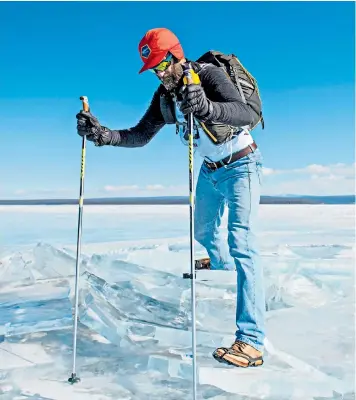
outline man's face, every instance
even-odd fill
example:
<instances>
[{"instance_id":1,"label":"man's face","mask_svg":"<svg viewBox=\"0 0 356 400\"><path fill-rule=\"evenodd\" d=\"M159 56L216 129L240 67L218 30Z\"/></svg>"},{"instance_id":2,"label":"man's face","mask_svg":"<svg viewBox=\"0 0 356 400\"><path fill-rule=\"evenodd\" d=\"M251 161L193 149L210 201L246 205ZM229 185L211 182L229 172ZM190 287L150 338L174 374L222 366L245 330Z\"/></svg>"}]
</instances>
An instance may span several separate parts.
<instances>
[{"instance_id":1,"label":"man's face","mask_svg":"<svg viewBox=\"0 0 356 400\"><path fill-rule=\"evenodd\" d=\"M172 59L168 67L162 71L158 69L155 69L154 71L156 75L160 80L167 90L170 91L174 89L177 85L183 75L183 71L182 64L178 62L176 62Z\"/></svg>"},{"instance_id":2,"label":"man's face","mask_svg":"<svg viewBox=\"0 0 356 400\"><path fill-rule=\"evenodd\" d=\"M156 72L157 77L161 80L162 83L168 91L170 91L176 88L180 80L183 75L183 69L181 64L177 62L178 63L171 64L166 70L161 72L161 71Z\"/></svg>"}]
</instances>

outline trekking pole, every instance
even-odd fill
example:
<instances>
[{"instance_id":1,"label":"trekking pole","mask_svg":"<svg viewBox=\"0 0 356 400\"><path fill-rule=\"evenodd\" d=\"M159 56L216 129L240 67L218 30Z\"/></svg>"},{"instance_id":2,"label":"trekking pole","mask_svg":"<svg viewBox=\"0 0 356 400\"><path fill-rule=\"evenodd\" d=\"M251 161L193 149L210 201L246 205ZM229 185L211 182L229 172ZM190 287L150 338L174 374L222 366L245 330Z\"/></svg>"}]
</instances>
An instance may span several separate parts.
<instances>
[{"instance_id":1,"label":"trekking pole","mask_svg":"<svg viewBox=\"0 0 356 400\"><path fill-rule=\"evenodd\" d=\"M189 192L190 214L190 265L191 269L190 275L185 273L182 277L191 279L191 296L192 318L192 342L193 364L193 399L196 400L197 392L197 371L196 348L196 296L195 277L194 244L194 208L195 204L194 193L194 175L193 152L193 113L188 113L188 124L187 124L189 139ZM194 83L192 75L193 72L190 64L186 65L183 65L184 75L184 82L187 86Z\"/></svg>"},{"instance_id":2,"label":"trekking pole","mask_svg":"<svg viewBox=\"0 0 356 400\"><path fill-rule=\"evenodd\" d=\"M80 379L76 374L76 363L77 341L78 313L78 307L79 277L80 261L81 247L82 225L83 202L84 188L85 160L86 152L86 138L85 134L82 138L81 163L80 178L79 210L78 221L77 242L76 265L75 290L75 311L74 320L73 343L73 367L71 377L67 380L72 384L80 381ZM81 101L82 99L83 111L89 112L90 111L88 99L86 96L81 96L80 99Z\"/></svg>"}]
</instances>

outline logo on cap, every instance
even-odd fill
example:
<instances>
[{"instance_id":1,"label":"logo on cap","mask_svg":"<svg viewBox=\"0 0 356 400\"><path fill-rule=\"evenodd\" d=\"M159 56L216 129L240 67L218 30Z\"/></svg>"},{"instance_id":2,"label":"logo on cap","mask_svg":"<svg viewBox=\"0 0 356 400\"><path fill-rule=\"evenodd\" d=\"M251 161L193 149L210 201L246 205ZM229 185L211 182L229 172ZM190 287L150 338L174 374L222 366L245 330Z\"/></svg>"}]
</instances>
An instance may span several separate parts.
<instances>
[{"instance_id":1,"label":"logo on cap","mask_svg":"<svg viewBox=\"0 0 356 400\"><path fill-rule=\"evenodd\" d=\"M144 58L148 58L151 52L151 50L147 44L145 45L141 48L141 56Z\"/></svg>"}]
</instances>

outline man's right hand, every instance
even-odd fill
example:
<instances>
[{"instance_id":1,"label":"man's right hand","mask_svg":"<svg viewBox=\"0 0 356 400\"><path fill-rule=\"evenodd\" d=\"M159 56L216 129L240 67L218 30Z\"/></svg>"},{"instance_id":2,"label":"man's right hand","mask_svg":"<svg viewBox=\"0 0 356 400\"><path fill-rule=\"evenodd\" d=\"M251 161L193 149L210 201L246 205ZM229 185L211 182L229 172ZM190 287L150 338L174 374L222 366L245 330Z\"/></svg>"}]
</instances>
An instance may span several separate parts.
<instances>
[{"instance_id":1,"label":"man's right hand","mask_svg":"<svg viewBox=\"0 0 356 400\"><path fill-rule=\"evenodd\" d=\"M97 118L93 116L90 112L81 111L76 115L77 121L77 132L81 137L85 136L90 141L94 142L96 146L102 146L110 143L111 133L109 129L105 127L101 126Z\"/></svg>"}]
</instances>

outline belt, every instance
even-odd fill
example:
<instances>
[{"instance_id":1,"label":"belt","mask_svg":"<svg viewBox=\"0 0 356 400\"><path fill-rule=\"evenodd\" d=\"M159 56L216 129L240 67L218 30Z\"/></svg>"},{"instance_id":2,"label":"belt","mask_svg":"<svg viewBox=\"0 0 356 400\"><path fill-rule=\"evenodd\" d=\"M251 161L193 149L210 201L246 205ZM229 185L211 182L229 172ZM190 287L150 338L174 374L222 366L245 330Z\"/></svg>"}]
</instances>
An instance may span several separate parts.
<instances>
[{"instance_id":1,"label":"belt","mask_svg":"<svg viewBox=\"0 0 356 400\"><path fill-rule=\"evenodd\" d=\"M252 152L253 152L257 149L257 145L254 141L253 143L249 145L245 148L239 151L232 154L232 156L228 156L221 160L216 162L210 162L204 161L205 167L206 165L209 169L214 171L224 166L224 165L228 165L233 162L238 160Z\"/></svg>"}]
</instances>

